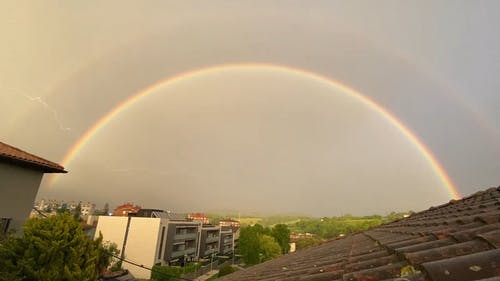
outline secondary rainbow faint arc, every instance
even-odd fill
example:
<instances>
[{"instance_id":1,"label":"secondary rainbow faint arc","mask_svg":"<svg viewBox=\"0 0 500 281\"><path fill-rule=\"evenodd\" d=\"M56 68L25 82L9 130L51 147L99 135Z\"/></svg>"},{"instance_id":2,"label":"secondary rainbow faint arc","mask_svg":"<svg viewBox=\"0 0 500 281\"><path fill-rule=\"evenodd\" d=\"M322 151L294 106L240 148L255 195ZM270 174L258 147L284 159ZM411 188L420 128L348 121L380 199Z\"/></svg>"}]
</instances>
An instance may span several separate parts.
<instances>
[{"instance_id":1,"label":"secondary rainbow faint arc","mask_svg":"<svg viewBox=\"0 0 500 281\"><path fill-rule=\"evenodd\" d=\"M416 135L391 113L371 99L352 88L323 75L307 70L282 65L258 63L241 63L239 64L225 64L201 68L181 73L167 78L151 85L121 102L92 125L72 146L67 152L61 162L61 166L68 166L72 160L91 138L95 135L107 124L118 115L143 98L153 93L157 90L164 87L170 86L178 82L194 78L200 75L204 74L228 71L245 70L262 70L279 72L298 75L322 83L346 93L364 104L379 114L396 128L415 145L418 150L422 153L447 189L453 199L459 199L460 195L457 189L444 169L428 148L418 139ZM48 184L51 186L59 176L54 174Z\"/></svg>"}]
</instances>

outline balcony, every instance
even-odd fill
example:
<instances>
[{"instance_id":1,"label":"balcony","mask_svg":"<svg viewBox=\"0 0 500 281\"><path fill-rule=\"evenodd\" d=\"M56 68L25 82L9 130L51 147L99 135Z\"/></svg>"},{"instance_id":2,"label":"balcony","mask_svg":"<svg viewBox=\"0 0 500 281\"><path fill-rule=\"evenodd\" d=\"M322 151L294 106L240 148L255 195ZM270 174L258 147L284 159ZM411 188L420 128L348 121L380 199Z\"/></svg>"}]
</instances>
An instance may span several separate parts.
<instances>
[{"instance_id":1,"label":"balcony","mask_svg":"<svg viewBox=\"0 0 500 281\"><path fill-rule=\"evenodd\" d=\"M232 252L232 247L224 247L223 250L223 254L233 253Z\"/></svg>"},{"instance_id":2,"label":"balcony","mask_svg":"<svg viewBox=\"0 0 500 281\"><path fill-rule=\"evenodd\" d=\"M191 240L196 239L198 234L196 232L194 233L185 233L177 234L174 236L174 240Z\"/></svg>"},{"instance_id":3,"label":"balcony","mask_svg":"<svg viewBox=\"0 0 500 281\"><path fill-rule=\"evenodd\" d=\"M196 250L196 248L192 247L193 248L189 248L176 251L173 251L171 257L173 258L177 258L181 257L185 255L187 255L187 256L195 254Z\"/></svg>"},{"instance_id":4,"label":"balcony","mask_svg":"<svg viewBox=\"0 0 500 281\"><path fill-rule=\"evenodd\" d=\"M171 255L172 258L176 258L184 256L185 252L185 250L182 250L178 251L173 251Z\"/></svg>"},{"instance_id":5,"label":"balcony","mask_svg":"<svg viewBox=\"0 0 500 281\"><path fill-rule=\"evenodd\" d=\"M219 241L219 237L217 236L207 236L206 241L206 243L218 242Z\"/></svg>"},{"instance_id":6,"label":"balcony","mask_svg":"<svg viewBox=\"0 0 500 281\"><path fill-rule=\"evenodd\" d=\"M218 249L216 248L212 248L214 249L207 249L204 253L205 256L211 255L211 254L219 252L218 251Z\"/></svg>"},{"instance_id":7,"label":"balcony","mask_svg":"<svg viewBox=\"0 0 500 281\"><path fill-rule=\"evenodd\" d=\"M190 248L189 248L185 250L185 253L186 255L195 254L196 250L196 248L194 247Z\"/></svg>"}]
</instances>

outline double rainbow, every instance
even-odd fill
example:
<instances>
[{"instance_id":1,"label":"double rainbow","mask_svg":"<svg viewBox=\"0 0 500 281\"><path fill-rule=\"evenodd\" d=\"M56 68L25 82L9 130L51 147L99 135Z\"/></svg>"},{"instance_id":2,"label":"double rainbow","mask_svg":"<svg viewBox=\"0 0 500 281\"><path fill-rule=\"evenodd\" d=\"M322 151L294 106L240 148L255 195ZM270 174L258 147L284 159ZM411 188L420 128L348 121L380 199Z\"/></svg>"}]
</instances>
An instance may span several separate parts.
<instances>
[{"instance_id":1,"label":"double rainbow","mask_svg":"<svg viewBox=\"0 0 500 281\"><path fill-rule=\"evenodd\" d=\"M241 64L227 64L207 67L185 72L176 75L157 82L135 94L120 103L94 123L72 146L65 155L61 163L65 167L69 166L71 162L90 139L94 136L116 117L137 102L142 99L156 92L161 88L168 87L180 82L195 78L202 75L208 74L247 70L248 71L269 71L291 75L296 75L341 91L365 105L376 112L397 129L403 136L407 138L424 157L438 176L441 181L448 191L452 198L459 200L460 196L455 186L439 162L429 149L406 126L391 113L371 99L350 87L327 77L311 71L281 65L271 64L249 63L243 63ZM48 184L51 185L57 180L58 175L54 174Z\"/></svg>"}]
</instances>

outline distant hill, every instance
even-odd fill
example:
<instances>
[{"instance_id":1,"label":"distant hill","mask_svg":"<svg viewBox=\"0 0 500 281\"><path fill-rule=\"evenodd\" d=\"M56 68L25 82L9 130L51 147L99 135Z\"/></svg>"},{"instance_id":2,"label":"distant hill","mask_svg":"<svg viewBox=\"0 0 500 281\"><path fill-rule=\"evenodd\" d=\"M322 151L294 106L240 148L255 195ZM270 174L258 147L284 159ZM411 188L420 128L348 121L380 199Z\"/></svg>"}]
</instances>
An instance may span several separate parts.
<instances>
[{"instance_id":1,"label":"distant hill","mask_svg":"<svg viewBox=\"0 0 500 281\"><path fill-rule=\"evenodd\" d=\"M307 232L312 233L324 238L331 238L343 234L361 230L400 218L411 212L401 212L399 213L393 212L386 216L375 215L365 216L354 216L347 214L339 217L321 218L316 218L308 216L298 215L270 215L240 214L231 213L223 214L207 214L212 224L217 224L221 219L230 218L239 220L242 226L260 224L265 227L271 227L277 224L287 224L293 232L303 233Z\"/></svg>"},{"instance_id":2,"label":"distant hill","mask_svg":"<svg viewBox=\"0 0 500 281\"><path fill-rule=\"evenodd\" d=\"M230 213L228 214L207 214L208 218L210 219L211 223L216 224L222 219L227 218L232 218L240 221L242 226L249 225L260 224L266 227L268 226L272 226L276 224L287 224L289 225L297 222L303 220L314 219L311 217L299 215L268 215L270 216L262 215L258 215L238 214Z\"/></svg>"}]
</instances>

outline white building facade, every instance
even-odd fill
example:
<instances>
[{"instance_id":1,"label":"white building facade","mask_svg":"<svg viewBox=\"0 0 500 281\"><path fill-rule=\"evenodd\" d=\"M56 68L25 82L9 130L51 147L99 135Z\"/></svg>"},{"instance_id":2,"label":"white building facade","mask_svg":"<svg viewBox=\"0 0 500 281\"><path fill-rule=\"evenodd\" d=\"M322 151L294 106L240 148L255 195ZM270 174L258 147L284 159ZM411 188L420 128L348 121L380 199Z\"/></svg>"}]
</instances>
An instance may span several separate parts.
<instances>
[{"instance_id":1,"label":"white building facade","mask_svg":"<svg viewBox=\"0 0 500 281\"><path fill-rule=\"evenodd\" d=\"M103 241L116 244L121 252L121 256L127 260L143 265L148 268L152 268L155 265L179 265L187 261L195 260L197 257L200 224L192 221L172 220L165 213L159 212L152 212L157 213L146 217L131 216L127 217L111 216L100 216L97 225L95 237L97 238L101 232L103 236ZM147 269L125 263L121 265L130 271L135 277L143 279L149 279L151 272Z\"/></svg>"}]
</instances>

